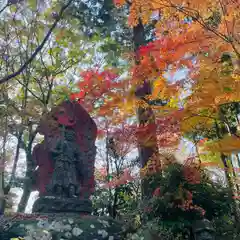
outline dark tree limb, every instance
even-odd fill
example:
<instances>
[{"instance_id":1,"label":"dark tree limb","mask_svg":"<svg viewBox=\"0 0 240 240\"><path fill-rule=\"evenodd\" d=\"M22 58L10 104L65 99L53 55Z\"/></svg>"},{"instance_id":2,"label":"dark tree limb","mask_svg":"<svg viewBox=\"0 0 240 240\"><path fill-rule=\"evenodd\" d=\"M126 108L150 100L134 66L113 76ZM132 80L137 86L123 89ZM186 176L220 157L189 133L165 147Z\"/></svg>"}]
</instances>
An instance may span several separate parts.
<instances>
[{"instance_id":1,"label":"dark tree limb","mask_svg":"<svg viewBox=\"0 0 240 240\"><path fill-rule=\"evenodd\" d=\"M8 75L0 80L0 84L4 83L17 76L23 72L26 68L35 58L40 51L41 51L45 44L48 40L53 31L57 25L57 24L61 19L65 10L68 8L73 1L74 0L69 0L67 4L62 7L59 13L54 16L55 17L55 21L51 27L43 40L39 46L37 47L33 53L27 60L17 71L12 73L13 74Z\"/></svg>"},{"instance_id":2,"label":"dark tree limb","mask_svg":"<svg viewBox=\"0 0 240 240\"><path fill-rule=\"evenodd\" d=\"M139 98L148 104L148 105L153 106L163 106L167 105L168 101L169 102L168 100L164 100L160 99L149 100L144 97Z\"/></svg>"},{"instance_id":3,"label":"dark tree limb","mask_svg":"<svg viewBox=\"0 0 240 240\"><path fill-rule=\"evenodd\" d=\"M0 11L0 15L9 5L8 2Z\"/></svg>"}]
</instances>

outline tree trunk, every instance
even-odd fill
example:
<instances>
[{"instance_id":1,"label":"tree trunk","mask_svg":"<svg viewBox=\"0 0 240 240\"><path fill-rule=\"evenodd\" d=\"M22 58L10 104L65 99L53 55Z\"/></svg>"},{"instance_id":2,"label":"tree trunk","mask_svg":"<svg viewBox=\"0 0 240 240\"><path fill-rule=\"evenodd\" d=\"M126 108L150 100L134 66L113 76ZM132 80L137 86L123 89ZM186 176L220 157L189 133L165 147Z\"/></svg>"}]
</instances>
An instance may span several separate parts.
<instances>
[{"instance_id":1,"label":"tree trunk","mask_svg":"<svg viewBox=\"0 0 240 240\"><path fill-rule=\"evenodd\" d=\"M25 212L25 211L29 198L32 191L32 181L34 169L34 166L32 158L31 147L32 144L30 144L26 150L26 163L27 167L25 179L23 189L23 193L20 201L18 207L17 212Z\"/></svg>"},{"instance_id":2,"label":"tree trunk","mask_svg":"<svg viewBox=\"0 0 240 240\"><path fill-rule=\"evenodd\" d=\"M148 161L152 156L158 152L157 142L156 137L156 132L151 132L152 136L144 145L139 143L139 147L138 148L139 152L139 156L141 167L141 168L145 167ZM137 65L139 62L138 49L145 44L145 40L144 27L140 19L138 25L133 28L133 40L136 57L135 61ZM154 126L155 128L153 129L156 129L155 118L153 111L150 106L146 108L140 107L137 110L137 116L139 123L140 126L145 126L150 124ZM135 93L136 97L142 98L149 94L151 94L151 86L148 80L146 79L142 86L139 86ZM149 196L148 184L146 180L143 179L142 184L142 196L145 197ZM147 131L146 134L148 134Z\"/></svg>"},{"instance_id":3,"label":"tree trunk","mask_svg":"<svg viewBox=\"0 0 240 240\"><path fill-rule=\"evenodd\" d=\"M18 206L17 212L23 212L21 213L25 212L26 207L31 193L31 176L30 172L27 172L26 174L26 178L24 184L23 191L23 195L22 193L21 199Z\"/></svg>"},{"instance_id":4,"label":"tree trunk","mask_svg":"<svg viewBox=\"0 0 240 240\"><path fill-rule=\"evenodd\" d=\"M231 177L229 172L229 168L227 164L227 157L225 155L221 154L221 159L224 165L224 170L228 186L231 191L231 195L234 196L234 184ZM239 215L238 208L237 204L235 200L233 200L232 210L236 224L237 223L239 222Z\"/></svg>"},{"instance_id":5,"label":"tree trunk","mask_svg":"<svg viewBox=\"0 0 240 240\"><path fill-rule=\"evenodd\" d=\"M226 156L223 154L221 154L221 160L224 166L224 171L227 183L228 186L231 192L232 197L234 197L234 184L230 175L229 168L229 166L227 164L227 156ZM233 200L232 210L233 216L234 214L235 222L237 223L239 222L238 209L237 204L235 200ZM217 122L215 121L216 132L217 134L218 139L221 139L222 137L222 135L219 127ZM223 120L223 115L220 109L220 119Z\"/></svg>"},{"instance_id":6,"label":"tree trunk","mask_svg":"<svg viewBox=\"0 0 240 240\"><path fill-rule=\"evenodd\" d=\"M3 185L4 178L3 173L2 171L0 174L0 216L4 214L5 206L5 196L3 188L4 188Z\"/></svg>"},{"instance_id":7,"label":"tree trunk","mask_svg":"<svg viewBox=\"0 0 240 240\"><path fill-rule=\"evenodd\" d=\"M2 147L3 151L1 155L0 156L0 216L4 214L6 203L5 197L7 193L5 192L4 177L5 168L6 154L6 145L8 132L7 131L7 127L8 121L7 116L5 117L4 126L5 130L3 138L3 145Z\"/></svg>"},{"instance_id":8,"label":"tree trunk","mask_svg":"<svg viewBox=\"0 0 240 240\"><path fill-rule=\"evenodd\" d=\"M233 181L235 184L235 189L238 195L239 195L240 192L238 191L240 191L238 183L236 181L237 175L233 164L233 160L231 159L230 159L230 163L232 168L233 178L234 176L234 181Z\"/></svg>"}]
</instances>

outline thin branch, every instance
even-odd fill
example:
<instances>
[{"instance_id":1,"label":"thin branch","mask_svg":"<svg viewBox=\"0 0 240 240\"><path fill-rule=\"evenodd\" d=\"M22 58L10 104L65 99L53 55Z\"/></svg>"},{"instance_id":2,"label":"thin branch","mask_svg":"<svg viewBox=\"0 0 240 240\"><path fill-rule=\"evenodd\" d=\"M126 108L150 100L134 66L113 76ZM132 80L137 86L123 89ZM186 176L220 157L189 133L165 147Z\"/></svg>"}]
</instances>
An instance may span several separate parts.
<instances>
[{"instance_id":1,"label":"thin branch","mask_svg":"<svg viewBox=\"0 0 240 240\"><path fill-rule=\"evenodd\" d=\"M147 103L149 106L163 106L168 105L166 104L170 101L168 100L157 99L153 100L149 100L144 97L141 97L140 99Z\"/></svg>"},{"instance_id":2,"label":"thin branch","mask_svg":"<svg viewBox=\"0 0 240 240\"><path fill-rule=\"evenodd\" d=\"M231 33L229 28L228 25L228 24L225 18L225 14L226 10L225 10L222 2L220 1L222 0L219 0L219 3L221 7L222 12L224 17L224 21L226 28L228 36L229 36L229 42L231 45L236 54L237 54L238 58L240 58L240 54L237 49L232 40L230 40L231 37L233 37L233 32Z\"/></svg>"},{"instance_id":3,"label":"thin branch","mask_svg":"<svg viewBox=\"0 0 240 240\"><path fill-rule=\"evenodd\" d=\"M0 84L4 83L13 78L17 76L22 73L25 69L35 58L40 51L41 51L45 44L48 40L53 31L57 25L57 23L61 20L61 16L62 18L64 12L72 2L74 0L69 0L67 4L63 6L58 15L56 18L56 19L52 26L49 30L42 42L35 50L34 52L26 62L15 72L1 79L0 80Z\"/></svg>"},{"instance_id":4,"label":"thin branch","mask_svg":"<svg viewBox=\"0 0 240 240\"><path fill-rule=\"evenodd\" d=\"M33 77L37 83L40 89L42 97L42 101L45 102L45 96L43 88L41 82L45 76L42 76L40 79L36 77Z\"/></svg>"},{"instance_id":5,"label":"thin branch","mask_svg":"<svg viewBox=\"0 0 240 240\"><path fill-rule=\"evenodd\" d=\"M8 3L0 10L0 14L9 6L11 5Z\"/></svg>"},{"instance_id":6,"label":"thin branch","mask_svg":"<svg viewBox=\"0 0 240 240\"><path fill-rule=\"evenodd\" d=\"M24 87L28 88L27 89L32 95L33 96L38 100L41 102L43 102L43 100L36 95L31 89L30 91L30 88L26 86L27 85L21 82L21 81L17 79L17 82Z\"/></svg>"},{"instance_id":7,"label":"thin branch","mask_svg":"<svg viewBox=\"0 0 240 240\"><path fill-rule=\"evenodd\" d=\"M187 16L192 17L194 21L198 23L204 28L209 31L213 33L220 38L231 45L233 49L240 58L240 54L234 45L233 46L231 42L229 39L226 35L219 32L218 32L212 28L208 26L197 10L190 8L186 7L178 8L180 7L174 4L170 1L169 2L170 5L162 4L160 4L164 7L173 8L180 12L184 13ZM194 17L194 11L196 15Z\"/></svg>"}]
</instances>

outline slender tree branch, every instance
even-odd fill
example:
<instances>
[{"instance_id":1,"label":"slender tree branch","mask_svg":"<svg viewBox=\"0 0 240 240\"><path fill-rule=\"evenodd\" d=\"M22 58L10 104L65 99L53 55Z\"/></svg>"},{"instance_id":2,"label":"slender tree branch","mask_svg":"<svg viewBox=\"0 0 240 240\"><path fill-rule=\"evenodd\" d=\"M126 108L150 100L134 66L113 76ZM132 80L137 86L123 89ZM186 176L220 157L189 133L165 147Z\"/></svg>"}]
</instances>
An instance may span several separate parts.
<instances>
[{"instance_id":1,"label":"slender tree branch","mask_svg":"<svg viewBox=\"0 0 240 240\"><path fill-rule=\"evenodd\" d=\"M228 42L231 44L231 45L236 54L237 54L238 58L240 58L240 54L237 49L234 43L230 38ZM226 28L229 38L234 37L233 35L233 31L232 30L232 34L228 26L228 24L225 18L224 19L224 21ZM220 4L222 10L223 16L225 16L226 12L225 8L224 7L222 2L220 1L222 0L219 0L219 4Z\"/></svg>"},{"instance_id":2,"label":"slender tree branch","mask_svg":"<svg viewBox=\"0 0 240 240\"><path fill-rule=\"evenodd\" d=\"M38 100L41 102L42 102L44 101L40 98L32 91L31 90L30 88L26 86L27 85L21 82L21 81L17 79L18 83L24 87L27 87L27 89L32 95L33 96Z\"/></svg>"},{"instance_id":3,"label":"slender tree branch","mask_svg":"<svg viewBox=\"0 0 240 240\"><path fill-rule=\"evenodd\" d=\"M11 5L8 3L0 10L0 14L9 6Z\"/></svg>"},{"instance_id":4,"label":"slender tree branch","mask_svg":"<svg viewBox=\"0 0 240 240\"><path fill-rule=\"evenodd\" d=\"M48 40L53 31L57 25L57 24L61 19L65 10L66 10L73 1L74 0L69 0L67 4L63 6L58 15L55 21L49 30L42 42L35 50L28 60L15 72L1 79L0 80L0 84L4 83L17 76L22 73L25 69L35 58L40 51L41 51L45 44Z\"/></svg>"}]
</instances>

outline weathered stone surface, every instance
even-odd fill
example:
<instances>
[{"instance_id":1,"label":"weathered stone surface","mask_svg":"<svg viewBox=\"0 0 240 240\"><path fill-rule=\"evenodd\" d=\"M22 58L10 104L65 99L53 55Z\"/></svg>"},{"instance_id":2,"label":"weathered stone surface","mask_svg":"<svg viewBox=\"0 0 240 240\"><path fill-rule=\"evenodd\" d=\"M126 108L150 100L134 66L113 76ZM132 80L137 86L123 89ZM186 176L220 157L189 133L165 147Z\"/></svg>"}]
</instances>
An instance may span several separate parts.
<instances>
[{"instance_id":1,"label":"weathered stone surface","mask_svg":"<svg viewBox=\"0 0 240 240\"><path fill-rule=\"evenodd\" d=\"M194 240L214 240L215 238L215 230L212 223L208 220L206 219L202 219L204 220L199 220L194 222L192 228L193 234L194 236Z\"/></svg>"},{"instance_id":2,"label":"weathered stone surface","mask_svg":"<svg viewBox=\"0 0 240 240\"><path fill-rule=\"evenodd\" d=\"M35 213L60 213L58 212L67 213L78 213L91 214L92 210L92 202L88 199L67 198L63 198L59 197L60 198L55 197L51 198L52 197L39 197L34 203L32 211Z\"/></svg>"},{"instance_id":3,"label":"weathered stone surface","mask_svg":"<svg viewBox=\"0 0 240 240\"><path fill-rule=\"evenodd\" d=\"M14 216L9 217L5 217L1 219L0 231L0 240L9 240L12 238L22 237L26 240L62 240L66 239L73 240L118 240L123 239L121 236L123 231L120 223L110 218L105 217L85 216L81 216L74 214L59 214L18 214Z\"/></svg>"}]
</instances>

